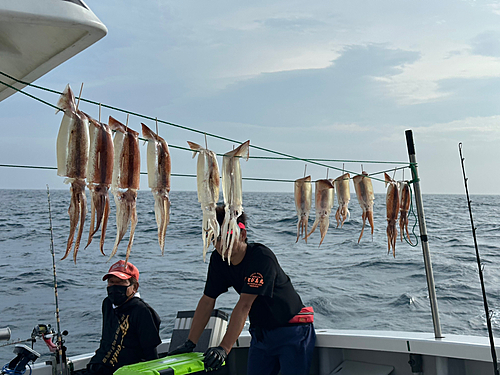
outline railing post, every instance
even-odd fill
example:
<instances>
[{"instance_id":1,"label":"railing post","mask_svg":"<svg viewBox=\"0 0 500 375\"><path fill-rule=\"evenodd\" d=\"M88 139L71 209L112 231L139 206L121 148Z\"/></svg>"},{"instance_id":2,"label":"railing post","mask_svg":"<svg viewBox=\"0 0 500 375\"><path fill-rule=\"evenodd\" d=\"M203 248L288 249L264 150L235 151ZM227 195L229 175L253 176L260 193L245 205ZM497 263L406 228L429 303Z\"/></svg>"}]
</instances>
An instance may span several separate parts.
<instances>
[{"instance_id":1,"label":"railing post","mask_svg":"<svg viewBox=\"0 0 500 375\"><path fill-rule=\"evenodd\" d=\"M435 335L435 338L442 338L437 301L433 274L428 242L427 230L425 220L422 198L419 181L416 157L413 139L413 135L411 130L406 130L405 134L412 175L413 189L414 190L421 241L426 275L430 302Z\"/></svg>"}]
</instances>

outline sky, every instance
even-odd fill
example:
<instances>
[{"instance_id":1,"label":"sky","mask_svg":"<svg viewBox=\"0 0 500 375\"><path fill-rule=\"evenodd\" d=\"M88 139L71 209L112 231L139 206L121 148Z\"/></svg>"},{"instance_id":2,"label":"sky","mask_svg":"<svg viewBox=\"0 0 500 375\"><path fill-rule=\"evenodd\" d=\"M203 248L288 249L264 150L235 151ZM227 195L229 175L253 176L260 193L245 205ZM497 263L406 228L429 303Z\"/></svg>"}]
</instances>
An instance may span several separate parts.
<instances>
[{"instance_id":1,"label":"sky","mask_svg":"<svg viewBox=\"0 0 500 375\"><path fill-rule=\"evenodd\" d=\"M313 180L341 175L343 169L354 174L364 170L371 174L408 164L405 130L413 131L421 188L423 194L465 194L458 145L462 141L470 194L499 194L500 118L500 1L467 0L417 1L314 1L272 0L247 2L221 1L138 1L132 2L87 0L87 4L109 30L106 37L33 83L61 92L68 82L76 93L84 82L82 97L234 140L230 142L208 137L208 148L221 155L249 138L251 145L302 158L342 160L357 162L328 162L332 169L301 161L254 159L241 162L243 178L292 180L303 177L305 168ZM54 109L18 93L0 103L0 164L56 166L55 144L62 114L54 114ZM0 167L0 189L45 189L46 183L53 189L70 189L54 171ZM205 144L203 134L159 124L159 133L170 145L187 147L187 141ZM189 152L171 147L172 173L194 175L197 167ZM243 191L294 191L292 182L262 182L244 180ZM173 176L172 191L196 190L196 178ZM31 88L25 90L56 105L59 96ZM130 115L129 127L138 131L142 122L154 129L154 122ZM123 123L127 115L103 108L101 118L105 122L110 114ZM82 102L79 108L97 119L98 107ZM389 172L396 180L410 179L410 171ZM250 156L279 156L252 147ZM146 171L146 147L141 143L142 171ZM385 193L384 183L374 180L375 193ZM141 189L148 189L146 175L141 177ZM394 161L399 163L374 164L367 161Z\"/></svg>"}]
</instances>

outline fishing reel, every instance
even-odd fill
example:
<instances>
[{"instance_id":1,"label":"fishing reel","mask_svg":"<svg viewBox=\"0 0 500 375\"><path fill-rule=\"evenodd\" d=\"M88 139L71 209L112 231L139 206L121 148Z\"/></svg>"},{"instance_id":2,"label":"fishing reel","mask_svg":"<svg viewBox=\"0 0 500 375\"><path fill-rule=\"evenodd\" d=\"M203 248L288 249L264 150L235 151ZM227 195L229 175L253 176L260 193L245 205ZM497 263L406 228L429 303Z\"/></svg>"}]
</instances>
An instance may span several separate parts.
<instances>
[{"instance_id":1,"label":"fishing reel","mask_svg":"<svg viewBox=\"0 0 500 375\"><path fill-rule=\"evenodd\" d=\"M19 345L19 344L15 346L13 353L17 356L8 363L9 364L4 365L0 372L3 375L23 375L26 371L26 366L30 367L30 374L31 372L31 368L28 362L34 362L41 356L37 352L25 345Z\"/></svg>"},{"instance_id":2,"label":"fishing reel","mask_svg":"<svg viewBox=\"0 0 500 375\"><path fill-rule=\"evenodd\" d=\"M58 349L57 340L57 332L52 328L50 324L47 325L43 324L38 324L33 330L31 336L32 341L35 342L37 338L42 338L51 353L55 353ZM69 333L66 330L62 332L63 337ZM61 345L65 341L61 339Z\"/></svg>"}]
</instances>

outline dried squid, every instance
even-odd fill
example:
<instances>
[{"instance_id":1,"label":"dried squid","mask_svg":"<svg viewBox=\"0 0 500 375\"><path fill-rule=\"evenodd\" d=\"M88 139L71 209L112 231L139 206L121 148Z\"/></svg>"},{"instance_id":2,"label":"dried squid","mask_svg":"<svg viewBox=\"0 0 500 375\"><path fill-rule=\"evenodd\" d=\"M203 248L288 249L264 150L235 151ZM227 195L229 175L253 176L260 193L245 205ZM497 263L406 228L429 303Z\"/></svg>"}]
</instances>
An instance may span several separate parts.
<instances>
[{"instance_id":1,"label":"dried squid","mask_svg":"<svg viewBox=\"0 0 500 375\"><path fill-rule=\"evenodd\" d=\"M203 213L202 228L203 252L203 262L206 258L206 253L211 242L219 236L219 226L217 221L215 212L216 204L219 198L220 180L220 176L216 156L214 152L204 148L197 144L188 141L189 146L193 151L193 159L198 153L197 168L197 182L198 200L201 204L201 208Z\"/></svg>"},{"instance_id":2,"label":"dried squid","mask_svg":"<svg viewBox=\"0 0 500 375\"><path fill-rule=\"evenodd\" d=\"M329 227L329 216L334 203L334 186L330 180L326 179L316 180L315 187L315 213L316 217L310 232L307 234L306 239L314 232L318 225L320 226L321 240L319 244L320 246L323 241Z\"/></svg>"},{"instance_id":3,"label":"dried squid","mask_svg":"<svg viewBox=\"0 0 500 375\"><path fill-rule=\"evenodd\" d=\"M409 183L409 181L399 181L400 207L400 217L399 221L400 229L400 237L402 242L404 235L405 230L406 231L408 242L412 244L409 233L408 228L409 221L408 220L408 212L410 207L411 201L411 193Z\"/></svg>"},{"instance_id":4,"label":"dried squid","mask_svg":"<svg viewBox=\"0 0 500 375\"><path fill-rule=\"evenodd\" d=\"M395 256L395 247L397 235L397 231L396 224L400 208L400 203L398 187L396 182L386 173L384 173L385 179L385 184L387 189L386 200L386 207L388 226L387 225L388 248L388 253L390 253L392 247L393 253L394 258Z\"/></svg>"},{"instance_id":5,"label":"dried squid","mask_svg":"<svg viewBox=\"0 0 500 375\"><path fill-rule=\"evenodd\" d=\"M243 157L248 161L249 153L249 147L250 141L247 141L235 149L224 154L222 168L222 183L223 195L225 206L225 215L223 223L221 227L223 251L222 252L223 260L226 253L229 265L235 238L240 237L240 229L237 223L237 218L243 213L242 198L242 178L239 158Z\"/></svg>"},{"instance_id":6,"label":"dried squid","mask_svg":"<svg viewBox=\"0 0 500 375\"><path fill-rule=\"evenodd\" d=\"M297 229L297 242L300 236L304 235L307 244L307 234L308 220L311 208L312 200L312 191L311 176L307 176L296 180L294 186L294 192L296 209L298 218Z\"/></svg>"},{"instance_id":7,"label":"dried squid","mask_svg":"<svg viewBox=\"0 0 500 375\"><path fill-rule=\"evenodd\" d=\"M88 164L88 168L87 185L91 194L91 221L88 241L86 247L89 246L94 235L102 224L100 243L100 252L105 255L103 249L108 219L110 210L109 203L109 195L108 191L112 180L114 154L113 139L111 129L107 124L99 122L89 116L90 152Z\"/></svg>"},{"instance_id":8,"label":"dried squid","mask_svg":"<svg viewBox=\"0 0 500 375\"><path fill-rule=\"evenodd\" d=\"M353 178L353 181L358 201L362 210L362 216L363 224L362 229L360 235L358 239L358 244L362 237L366 222L366 219L368 219L371 229L372 239L374 229L373 216L374 194L371 179L366 172L363 171L361 175L358 175Z\"/></svg>"},{"instance_id":9,"label":"dried squid","mask_svg":"<svg viewBox=\"0 0 500 375\"><path fill-rule=\"evenodd\" d=\"M335 216L337 223L337 228L340 224L342 228L344 223L350 215L348 208L348 204L350 200L350 190L349 183L350 177L349 173L345 173L334 180L335 189L337 192L337 197L339 205Z\"/></svg>"},{"instance_id":10,"label":"dried squid","mask_svg":"<svg viewBox=\"0 0 500 375\"><path fill-rule=\"evenodd\" d=\"M155 217L158 228L158 240L163 256L164 252L165 238L166 230L170 220L170 202L169 198L171 165L171 160L168 145L164 139L156 134L148 128L145 124L142 124L142 135L148 140L147 157L148 183L155 200L154 211L155 209Z\"/></svg>"},{"instance_id":11,"label":"dried squid","mask_svg":"<svg viewBox=\"0 0 500 375\"><path fill-rule=\"evenodd\" d=\"M139 133L130 129L110 116L109 119L109 125L111 129L116 131L113 142L114 144L114 163L111 190L114 196L116 208L117 235L110 259L116 254L120 242L127 230L130 222L131 226L130 236L126 254L125 264L127 264L133 242L135 229L138 220L137 217L136 206L137 190L139 190L140 174L140 159L139 142L138 137Z\"/></svg>"},{"instance_id":12,"label":"dried squid","mask_svg":"<svg viewBox=\"0 0 500 375\"><path fill-rule=\"evenodd\" d=\"M61 260L65 259L70 253L76 229L79 223L79 227L73 253L73 259L75 263L83 230L87 209L86 205L85 186L85 179L87 175L87 167L89 156L89 129L87 116L82 112L77 109L73 92L68 84L58 101L57 106L60 110L64 111L64 115L59 129L56 146L57 152L57 175L67 177L64 182L71 183L71 199L68 211L70 218L70 231L64 256Z\"/></svg>"}]
</instances>

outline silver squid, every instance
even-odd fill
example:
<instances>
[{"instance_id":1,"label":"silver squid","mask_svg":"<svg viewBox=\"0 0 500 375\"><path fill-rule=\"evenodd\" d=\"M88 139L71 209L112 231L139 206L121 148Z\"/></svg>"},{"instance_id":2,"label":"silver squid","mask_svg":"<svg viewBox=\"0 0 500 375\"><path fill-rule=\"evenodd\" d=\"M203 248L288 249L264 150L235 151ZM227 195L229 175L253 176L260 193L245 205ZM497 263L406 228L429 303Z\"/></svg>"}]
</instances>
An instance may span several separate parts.
<instances>
[{"instance_id":1,"label":"silver squid","mask_svg":"<svg viewBox=\"0 0 500 375\"><path fill-rule=\"evenodd\" d=\"M362 229L360 235L358 239L358 244L362 237L366 222L367 218L371 228L372 240L373 238L374 224L373 219L373 215L374 195L372 183L371 179L366 172L363 171L362 174L353 177L353 181L358 201L362 210L362 216L363 224Z\"/></svg>"},{"instance_id":2,"label":"silver squid","mask_svg":"<svg viewBox=\"0 0 500 375\"><path fill-rule=\"evenodd\" d=\"M166 141L155 133L144 124L141 123L142 127L142 135L148 140L147 153L147 160L148 182L155 200L154 210L158 229L158 240L163 256L164 252L165 238L167 227L170 221L170 201L169 197L170 187L171 161L168 145Z\"/></svg>"},{"instance_id":3,"label":"silver squid","mask_svg":"<svg viewBox=\"0 0 500 375\"><path fill-rule=\"evenodd\" d=\"M221 228L223 251L223 259L226 254L229 265L235 238L239 237L240 233L240 229L237 223L237 218L243 213L242 198L242 177L240 163L240 158L242 157L248 160L249 156L249 147L250 141L248 140L235 149L224 154L222 168L222 183L223 195L225 206L225 216Z\"/></svg>"},{"instance_id":4,"label":"silver squid","mask_svg":"<svg viewBox=\"0 0 500 375\"><path fill-rule=\"evenodd\" d=\"M321 245L326 235L327 231L329 227L329 216L334 203L334 186L329 179L321 179L316 181L315 186L315 220L312 227L310 232L307 234L306 239L314 232L318 225L320 226L321 239L319 246Z\"/></svg>"},{"instance_id":5,"label":"silver squid","mask_svg":"<svg viewBox=\"0 0 500 375\"><path fill-rule=\"evenodd\" d=\"M307 244L307 234L308 220L311 209L312 201L312 190L311 175L306 177L295 180L294 187L294 193L296 209L298 218L297 229L297 236L296 243L300 237L300 236L304 235Z\"/></svg>"},{"instance_id":6,"label":"silver squid","mask_svg":"<svg viewBox=\"0 0 500 375\"><path fill-rule=\"evenodd\" d=\"M197 166L197 184L198 200L200 203L203 214L202 227L203 253L203 261L205 261L208 248L211 242L219 236L219 225L217 221L215 212L216 204L219 198L220 186L220 177L218 165L215 153L213 151L206 149L195 143L188 141L189 146L193 151L193 159L198 153Z\"/></svg>"},{"instance_id":7,"label":"silver squid","mask_svg":"<svg viewBox=\"0 0 500 375\"><path fill-rule=\"evenodd\" d=\"M384 173L385 179L385 185L387 189L386 198L386 208L388 227L387 225L388 248L388 253L390 253L392 247L393 253L394 258L395 256L395 247L397 235L397 231L396 224L398 217L400 206L399 192L397 184L387 173Z\"/></svg>"},{"instance_id":8,"label":"silver squid","mask_svg":"<svg viewBox=\"0 0 500 375\"><path fill-rule=\"evenodd\" d=\"M136 206L137 190L139 190L140 174L140 157L138 132L132 130L110 116L109 119L109 125L111 129L116 131L113 142L114 144L114 162L111 189L115 199L116 209L117 235L110 259L116 254L119 244L127 230L130 223L131 226L130 235L127 248L125 264L127 264L133 242L135 229L138 221L137 217Z\"/></svg>"},{"instance_id":9,"label":"silver squid","mask_svg":"<svg viewBox=\"0 0 500 375\"><path fill-rule=\"evenodd\" d=\"M77 109L73 92L68 83L56 106L61 110L65 112L59 130L56 144L57 158L57 175L67 177L63 182L71 184L71 198L68 213L70 217L70 231L64 256L61 260L65 259L70 253L73 243L74 236L77 226L79 226L73 253L73 259L75 263L82 235L87 209L85 191L85 179L87 175L87 167L89 156L89 129L87 116L82 112Z\"/></svg>"},{"instance_id":10,"label":"silver squid","mask_svg":"<svg viewBox=\"0 0 500 375\"><path fill-rule=\"evenodd\" d=\"M349 183L350 177L349 173L345 173L334 180L335 189L337 193L337 197L339 205L335 216L337 223L337 228L340 223L341 228L350 215L348 208L348 204L350 200L350 190Z\"/></svg>"},{"instance_id":11,"label":"silver squid","mask_svg":"<svg viewBox=\"0 0 500 375\"><path fill-rule=\"evenodd\" d=\"M104 243L108 219L110 210L109 199L109 189L112 179L114 156L114 150L112 133L110 128L107 124L99 122L89 116L90 150L88 164L87 185L91 194L91 220L88 241L86 247L88 247L92 241L94 235L102 224L100 243L100 251L104 256Z\"/></svg>"}]
</instances>

